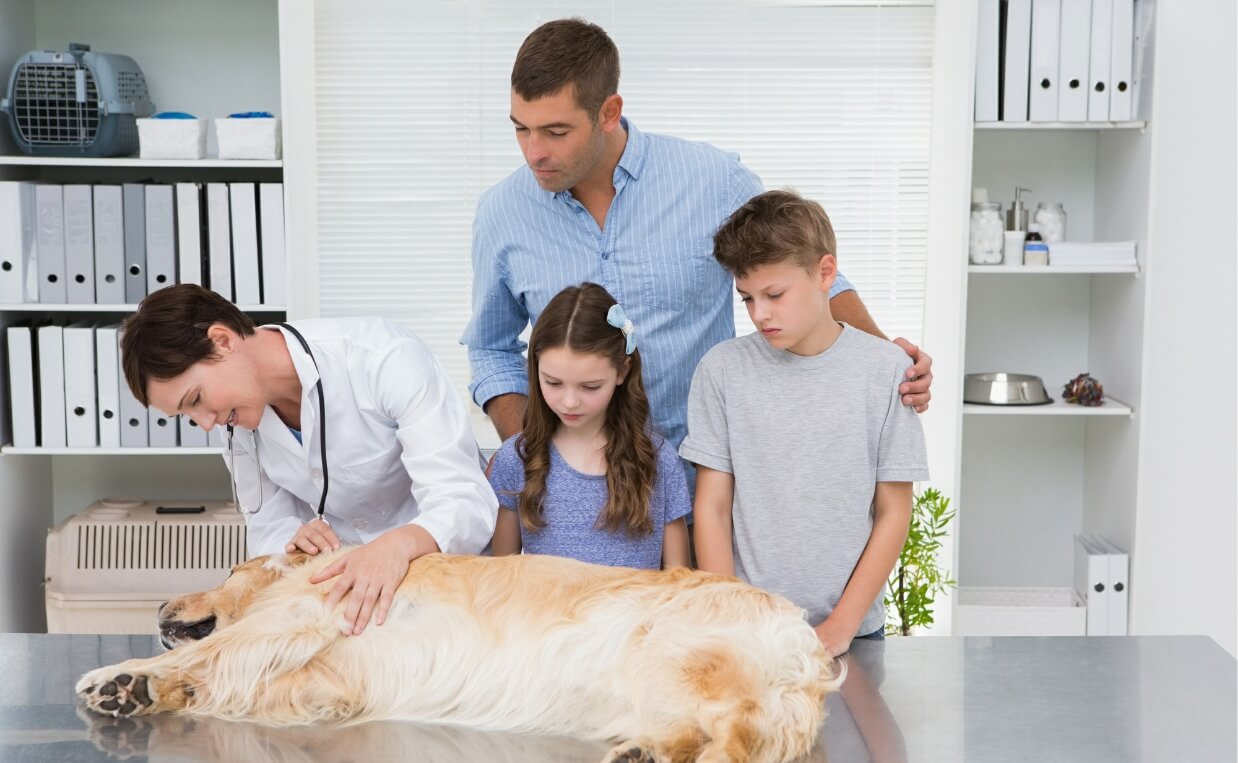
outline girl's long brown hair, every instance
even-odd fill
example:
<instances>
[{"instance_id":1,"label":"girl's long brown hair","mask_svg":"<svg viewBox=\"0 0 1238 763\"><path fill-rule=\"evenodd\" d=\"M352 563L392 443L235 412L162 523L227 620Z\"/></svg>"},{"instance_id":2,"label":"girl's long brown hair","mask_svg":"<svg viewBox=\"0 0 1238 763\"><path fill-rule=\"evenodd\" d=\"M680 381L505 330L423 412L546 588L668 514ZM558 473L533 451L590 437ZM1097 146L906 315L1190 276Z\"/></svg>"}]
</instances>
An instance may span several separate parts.
<instances>
[{"instance_id":1,"label":"girl's long brown hair","mask_svg":"<svg viewBox=\"0 0 1238 763\"><path fill-rule=\"evenodd\" d=\"M628 536L648 536L654 529L648 508L656 476L656 452L649 430L649 406L642 380L639 349L627 356L624 333L607 323L608 310L617 302L604 288L591 282L562 290L546 306L533 328L528 349L529 398L521 433L515 445L524 462L525 482L517 503L521 524L530 531L545 527L542 506L550 465L550 443L561 422L540 393L539 356L545 350L564 347L574 352L605 356L620 373L630 360L625 381L616 388L605 415L607 502L598 518L597 527L613 532L623 530Z\"/></svg>"}]
</instances>

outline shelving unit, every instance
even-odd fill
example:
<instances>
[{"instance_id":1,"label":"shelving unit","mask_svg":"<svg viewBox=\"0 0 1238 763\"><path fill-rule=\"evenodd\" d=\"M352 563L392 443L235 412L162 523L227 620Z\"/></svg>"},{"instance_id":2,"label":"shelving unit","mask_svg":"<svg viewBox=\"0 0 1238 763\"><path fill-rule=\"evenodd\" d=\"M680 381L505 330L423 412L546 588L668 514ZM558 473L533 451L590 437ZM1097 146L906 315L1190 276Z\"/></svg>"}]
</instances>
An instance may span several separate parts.
<instances>
[{"instance_id":1,"label":"shelving unit","mask_svg":"<svg viewBox=\"0 0 1238 763\"><path fill-rule=\"evenodd\" d=\"M89 0L0 0L0 68L5 84L17 58L30 50L66 49L70 42L89 43L94 51L129 55L141 66L157 111L187 111L204 120L257 109L285 113L279 0L224 0L206 5L189 0L132 0L102 4ZM182 499L228 499L231 489L219 447L133 448L16 448L11 446L6 347L0 330L0 517L7 531L0 539L0 631L37 631L43 629L43 547L46 528L107 495L143 495ZM135 157L77 158L26 156L16 151L6 122L0 123L0 179L66 183L286 181L284 160L152 160ZM131 304L0 304L0 328L39 315L121 317L137 308ZM240 305L242 309L265 320L282 319L288 312L286 305ZM296 215L296 194L285 194L285 233L294 230L289 221ZM212 129L208 134L207 156L217 155ZM285 142L285 156L297 145L295 140ZM294 240L286 235L287 252L294 252Z\"/></svg>"},{"instance_id":2,"label":"shelving unit","mask_svg":"<svg viewBox=\"0 0 1238 763\"><path fill-rule=\"evenodd\" d=\"M1004 371L1039 375L1055 402L1041 406L962 405L956 577L960 584L954 611L955 635L1004 635L1025 627L1024 635L1045 634L1036 623L1055 622L1062 633L1077 631L1079 620L1073 597L1073 535L1098 532L1135 556L1136 500L1147 278L1142 277L1149 256L1147 222L1152 126L1145 120L1152 95L1141 79L1136 82L1139 120L1119 123L973 123L971 150L972 183L1008 209L1016 186L1033 189L1023 197L1031 213L1039 202L1061 202L1067 213L1067 241L1136 241L1137 264L1129 266L1066 267L1050 266L970 266L966 267L963 354L964 373ZM1103 382L1107 400L1094 409L1061 402L1061 385L1083 371ZM1151 13L1151 3L1136 0L1136 13ZM1144 60L1150 59L1150 40L1143 38Z\"/></svg>"}]
</instances>

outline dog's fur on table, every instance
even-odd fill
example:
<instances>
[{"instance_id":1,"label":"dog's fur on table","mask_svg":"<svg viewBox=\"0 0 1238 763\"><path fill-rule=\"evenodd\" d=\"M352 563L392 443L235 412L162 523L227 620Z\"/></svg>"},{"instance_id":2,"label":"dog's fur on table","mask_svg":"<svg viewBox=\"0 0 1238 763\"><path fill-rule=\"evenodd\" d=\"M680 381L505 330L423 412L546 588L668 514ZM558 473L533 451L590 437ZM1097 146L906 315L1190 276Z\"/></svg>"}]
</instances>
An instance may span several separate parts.
<instances>
[{"instance_id":1,"label":"dog's fur on table","mask_svg":"<svg viewBox=\"0 0 1238 763\"><path fill-rule=\"evenodd\" d=\"M238 566L220 588L171 600L161 611L160 629L169 653L90 671L75 688L91 710L118 717L171 711L284 726L330 722L401 720L446 723L477 729L543 733L618 742L607 760L756 762L788 760L809 752L823 719L825 695L839 687L846 671L830 661L801 611L788 601L730 578L690 570L644 571L591 565L555 557L529 555L494 558L432 554L413 561L383 627L369 626L361 636L346 636L341 608L328 612L324 600L334 580L312 586L307 579L341 553L260 557Z\"/></svg>"}]
</instances>

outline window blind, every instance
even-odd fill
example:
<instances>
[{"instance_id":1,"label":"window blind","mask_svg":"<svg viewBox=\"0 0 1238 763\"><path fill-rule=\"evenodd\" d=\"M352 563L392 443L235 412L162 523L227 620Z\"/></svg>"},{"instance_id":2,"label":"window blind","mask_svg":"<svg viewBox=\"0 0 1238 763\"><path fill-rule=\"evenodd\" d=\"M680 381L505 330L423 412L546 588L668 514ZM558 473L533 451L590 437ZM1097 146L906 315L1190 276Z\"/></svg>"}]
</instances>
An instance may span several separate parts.
<instances>
[{"instance_id":1,"label":"window blind","mask_svg":"<svg viewBox=\"0 0 1238 763\"><path fill-rule=\"evenodd\" d=\"M708 142L739 154L769 188L790 187L824 204L838 235L840 268L854 284L883 331L919 342L922 327L926 256L933 7L922 4L899 5L779 4L738 0L678 3L660 1L491 3L466 0L317 0L315 24L320 315L380 315L407 325L429 343L467 399L468 363L458 340L471 313L471 225L476 198L523 163L509 119L509 76L515 54L526 34L549 19L578 15L606 28L620 50L625 113L643 130ZM752 330L743 305L735 303L738 332Z\"/></svg>"}]
</instances>

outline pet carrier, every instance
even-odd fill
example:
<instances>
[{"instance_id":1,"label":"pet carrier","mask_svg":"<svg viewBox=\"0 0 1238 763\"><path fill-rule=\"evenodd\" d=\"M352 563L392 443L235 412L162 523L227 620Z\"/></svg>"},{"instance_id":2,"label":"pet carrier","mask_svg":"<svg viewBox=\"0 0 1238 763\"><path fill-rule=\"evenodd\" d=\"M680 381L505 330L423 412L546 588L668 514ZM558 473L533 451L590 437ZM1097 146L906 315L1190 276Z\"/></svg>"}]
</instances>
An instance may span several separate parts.
<instances>
[{"instance_id":1,"label":"pet carrier","mask_svg":"<svg viewBox=\"0 0 1238 763\"><path fill-rule=\"evenodd\" d=\"M126 56L90 52L89 46L73 43L68 51L33 51L19 58L10 78L6 96L0 102L0 110L6 112L13 137L24 153L45 156L95 157L128 155L136 152L139 144L135 118L151 115L154 111L142 71L134 60Z\"/></svg>"},{"instance_id":2,"label":"pet carrier","mask_svg":"<svg viewBox=\"0 0 1238 763\"><path fill-rule=\"evenodd\" d=\"M229 502L143 501L139 499L103 499L49 530L46 549L45 600L49 633L156 633L157 610L161 603L176 595L207 590L220 584L228 576L230 568L246 559L246 530L242 516Z\"/></svg>"}]
</instances>

